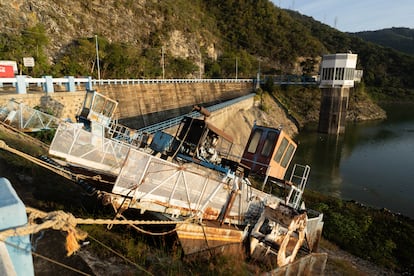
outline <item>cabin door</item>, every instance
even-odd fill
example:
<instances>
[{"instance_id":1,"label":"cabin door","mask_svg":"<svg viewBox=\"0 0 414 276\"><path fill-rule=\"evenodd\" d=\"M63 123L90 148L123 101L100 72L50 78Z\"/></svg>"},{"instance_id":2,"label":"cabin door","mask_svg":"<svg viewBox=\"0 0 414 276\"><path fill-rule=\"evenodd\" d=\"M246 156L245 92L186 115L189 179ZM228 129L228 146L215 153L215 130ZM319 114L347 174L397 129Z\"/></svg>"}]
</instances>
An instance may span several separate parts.
<instances>
[{"instance_id":1,"label":"cabin door","mask_svg":"<svg viewBox=\"0 0 414 276\"><path fill-rule=\"evenodd\" d=\"M262 174L266 174L267 169L270 163L274 150L279 134L277 131L269 129L256 128L251 135L248 143L245 149L243 156L243 163L250 167L252 172Z\"/></svg>"}]
</instances>

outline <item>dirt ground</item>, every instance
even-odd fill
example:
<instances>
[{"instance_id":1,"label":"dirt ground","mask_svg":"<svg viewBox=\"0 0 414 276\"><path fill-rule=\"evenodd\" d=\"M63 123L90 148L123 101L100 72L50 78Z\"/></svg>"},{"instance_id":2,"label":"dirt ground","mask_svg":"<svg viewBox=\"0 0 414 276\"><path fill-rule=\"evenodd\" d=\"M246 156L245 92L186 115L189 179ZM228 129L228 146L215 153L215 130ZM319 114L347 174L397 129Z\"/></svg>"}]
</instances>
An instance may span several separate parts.
<instances>
[{"instance_id":1,"label":"dirt ground","mask_svg":"<svg viewBox=\"0 0 414 276\"><path fill-rule=\"evenodd\" d=\"M140 275L141 271L132 265L127 263L119 257L114 255L105 259L98 258L90 248L88 242L82 246L80 250L72 256L68 257L64 246L65 238L65 233L52 230L48 230L41 234L33 235L36 244L35 253L44 257L33 256L35 271L35 275L74 275L81 275L81 272L91 275ZM346 275L359 276L384 275L399 275L380 267L370 262L357 257L336 247L328 242L324 242L325 246L322 244L320 251L328 253L328 259L325 271L325 275L334 276ZM54 263L49 260L44 259L45 256L60 264Z\"/></svg>"}]
</instances>

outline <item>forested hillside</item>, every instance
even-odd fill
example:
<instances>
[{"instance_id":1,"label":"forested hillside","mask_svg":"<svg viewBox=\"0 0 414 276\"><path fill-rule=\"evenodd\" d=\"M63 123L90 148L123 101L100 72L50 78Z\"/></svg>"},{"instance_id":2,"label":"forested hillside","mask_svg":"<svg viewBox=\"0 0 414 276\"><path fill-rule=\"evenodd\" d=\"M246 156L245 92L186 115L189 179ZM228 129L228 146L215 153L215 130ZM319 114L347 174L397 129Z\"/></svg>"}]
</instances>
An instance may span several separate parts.
<instances>
[{"instance_id":1,"label":"forested hillside","mask_svg":"<svg viewBox=\"0 0 414 276\"><path fill-rule=\"evenodd\" d=\"M96 46L99 45L101 78L161 78L163 74L167 78L199 77L212 78L255 77L259 69L264 74L317 74L322 54L353 51L359 55L358 69L364 69L364 81L368 91L375 92L377 96L387 95L396 100L414 98L414 79L412 75L414 68L414 57L367 42L353 35L342 32L293 11L279 9L270 0L232 0L158 1L152 0L130 1L125 0L97 1L74 0L70 6L63 1L39 0L17 0L1 4L0 14L3 19L0 23L0 59L21 61L24 56L34 56L36 64L32 71L24 68L23 73L38 76L49 74L56 76L65 75L91 75L97 78L96 61Z\"/></svg>"},{"instance_id":2,"label":"forested hillside","mask_svg":"<svg viewBox=\"0 0 414 276\"><path fill-rule=\"evenodd\" d=\"M399 51L410 55L414 55L414 29L406 28L398 28L394 27L391 28L373 31L368 31L352 33L351 34L361 38L365 40L387 47L392 48Z\"/></svg>"},{"instance_id":3,"label":"forested hillside","mask_svg":"<svg viewBox=\"0 0 414 276\"><path fill-rule=\"evenodd\" d=\"M290 15L305 26L311 30L312 34L320 40L328 50L329 53L338 52L346 52L350 51L358 54L358 68L364 70L363 80L370 92L375 94L381 98L384 94L392 100L399 101L406 99L414 100L414 78L412 73L414 69L414 58L410 56L391 49L385 48L363 40L355 36L340 32L309 17L301 15L297 12L289 11Z\"/></svg>"}]
</instances>

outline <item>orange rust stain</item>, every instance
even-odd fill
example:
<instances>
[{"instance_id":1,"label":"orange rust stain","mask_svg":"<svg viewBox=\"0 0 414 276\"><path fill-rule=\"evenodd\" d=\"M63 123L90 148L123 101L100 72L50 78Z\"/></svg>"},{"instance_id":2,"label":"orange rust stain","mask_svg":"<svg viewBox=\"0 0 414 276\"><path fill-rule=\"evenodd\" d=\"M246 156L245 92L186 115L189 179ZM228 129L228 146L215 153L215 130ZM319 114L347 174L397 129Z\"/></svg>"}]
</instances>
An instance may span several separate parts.
<instances>
[{"instance_id":1,"label":"orange rust stain","mask_svg":"<svg viewBox=\"0 0 414 276\"><path fill-rule=\"evenodd\" d=\"M218 216L218 211L210 207L208 207L204 212L205 215L210 216Z\"/></svg>"}]
</instances>

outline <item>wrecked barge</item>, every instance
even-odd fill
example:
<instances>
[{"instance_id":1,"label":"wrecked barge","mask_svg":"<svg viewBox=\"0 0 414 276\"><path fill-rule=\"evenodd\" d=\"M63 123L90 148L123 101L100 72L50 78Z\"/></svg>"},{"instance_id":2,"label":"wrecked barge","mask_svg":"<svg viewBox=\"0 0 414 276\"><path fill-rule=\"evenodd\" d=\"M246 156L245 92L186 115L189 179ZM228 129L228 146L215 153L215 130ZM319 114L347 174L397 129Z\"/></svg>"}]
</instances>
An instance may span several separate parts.
<instances>
[{"instance_id":1,"label":"wrecked barge","mask_svg":"<svg viewBox=\"0 0 414 276\"><path fill-rule=\"evenodd\" d=\"M295 165L288 181L284 179L297 145L280 129L254 125L249 140L242 157L231 156L232 138L209 122L206 115L204 119L184 117L174 136L163 132L157 132L150 139L127 128L113 127L111 118L116 108L116 102L96 92L88 92L78 123L60 122L49 150L50 156L69 167L81 169L116 179L113 184L101 189L99 183L94 185L103 203L112 205L118 218L122 220L122 212L132 209L142 213L149 212L158 214L163 220L187 222L176 226L176 231L185 255L196 255L200 252L238 254L260 261L267 261L280 268L293 265L299 251L305 252L300 259L316 262L315 269L323 270L327 255L316 254L323 225L323 215L305 208L301 198L311 167ZM286 191L285 197L278 197L253 187L249 179L252 174L264 177L263 187L269 180Z\"/></svg>"}]
</instances>

